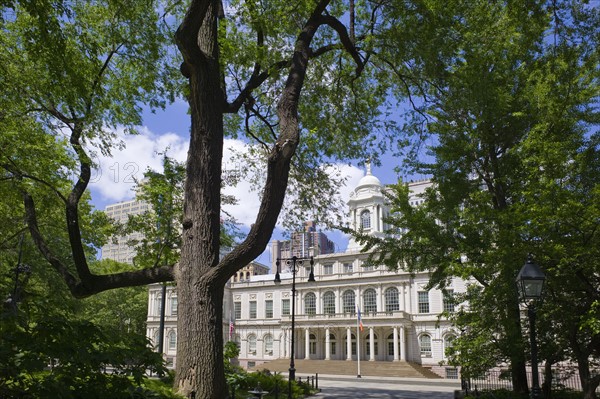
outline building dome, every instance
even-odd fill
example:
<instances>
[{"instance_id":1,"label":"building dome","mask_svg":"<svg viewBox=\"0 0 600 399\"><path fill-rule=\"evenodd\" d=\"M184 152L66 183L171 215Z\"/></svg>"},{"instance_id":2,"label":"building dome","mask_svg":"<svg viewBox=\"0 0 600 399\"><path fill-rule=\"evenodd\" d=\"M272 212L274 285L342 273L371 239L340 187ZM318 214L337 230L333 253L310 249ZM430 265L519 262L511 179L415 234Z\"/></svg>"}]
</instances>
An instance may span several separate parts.
<instances>
[{"instance_id":1,"label":"building dome","mask_svg":"<svg viewBox=\"0 0 600 399\"><path fill-rule=\"evenodd\" d=\"M382 187L382 183L377 177L372 174L371 169L370 161L366 161L366 175L362 177L355 189L356 192L363 188L367 188L369 187L377 189Z\"/></svg>"},{"instance_id":2,"label":"building dome","mask_svg":"<svg viewBox=\"0 0 600 399\"><path fill-rule=\"evenodd\" d=\"M379 179L368 171L368 173L363 177L361 179L358 184L356 188L358 189L364 187L370 186L374 186L381 187L382 185Z\"/></svg>"}]
</instances>

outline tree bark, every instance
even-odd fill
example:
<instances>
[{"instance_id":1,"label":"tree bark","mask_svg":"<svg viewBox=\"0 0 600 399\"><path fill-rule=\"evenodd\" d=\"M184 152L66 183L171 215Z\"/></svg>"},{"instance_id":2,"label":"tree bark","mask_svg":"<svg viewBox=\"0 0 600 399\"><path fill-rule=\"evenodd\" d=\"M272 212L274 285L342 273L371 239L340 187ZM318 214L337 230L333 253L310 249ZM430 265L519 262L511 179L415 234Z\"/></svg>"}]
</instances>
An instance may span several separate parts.
<instances>
[{"instance_id":1,"label":"tree bark","mask_svg":"<svg viewBox=\"0 0 600 399\"><path fill-rule=\"evenodd\" d=\"M217 1L198 1L191 4L188 14L177 33L177 41L184 58L182 71L189 78L191 123L190 142L186 166L186 176L181 257L175 273L179 299L176 379L175 384L179 393L187 396L194 392L197 398L216 399L227 398L227 392L223 366L222 311L225 279L208 272L219 265L220 217L220 199L223 145L223 112L225 101L221 83L217 36L217 17L219 6Z\"/></svg>"},{"instance_id":2,"label":"tree bark","mask_svg":"<svg viewBox=\"0 0 600 399\"><path fill-rule=\"evenodd\" d=\"M600 376L596 376L592 377L590 370L590 366L588 357L586 353L582 353L582 351L576 349L574 350L577 361L578 367L578 371L582 387L583 395L583 399L597 399L596 390L600 383ZM580 343L576 342L572 342L572 346L578 347Z\"/></svg>"}]
</instances>

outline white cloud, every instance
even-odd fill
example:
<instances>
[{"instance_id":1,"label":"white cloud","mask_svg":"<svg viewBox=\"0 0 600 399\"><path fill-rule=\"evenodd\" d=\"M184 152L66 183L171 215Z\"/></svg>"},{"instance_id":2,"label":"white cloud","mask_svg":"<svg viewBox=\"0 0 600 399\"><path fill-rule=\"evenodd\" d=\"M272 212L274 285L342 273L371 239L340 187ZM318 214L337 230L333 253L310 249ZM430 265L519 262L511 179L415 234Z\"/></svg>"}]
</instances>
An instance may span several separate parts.
<instances>
[{"instance_id":1,"label":"white cloud","mask_svg":"<svg viewBox=\"0 0 600 399\"><path fill-rule=\"evenodd\" d=\"M125 135L123 131L117 132L124 145L122 149L113 149L111 157L98 155L95 160L99 166L92 176L90 187L94 202L98 208L103 209L106 204L129 200L134 197L135 179L141 179L148 167L158 172L162 172L162 153L168 148L167 152L169 156L181 162L186 161L188 146L188 138L174 133L156 134L146 128L141 128L139 135ZM238 222L247 227L254 223L260 204L261 185L258 190L253 187L253 183L246 181L240 181L234 186L228 186L223 190L224 194L231 195L238 199L238 205L224 205L223 209L235 218ZM330 167L333 173L347 177L346 184L340 188L339 196L346 203L351 193L364 173L362 169L346 164L339 164ZM247 151L246 144L239 140L226 139L224 145L224 159L223 170L230 170L245 167L240 159L239 154Z\"/></svg>"},{"instance_id":2,"label":"white cloud","mask_svg":"<svg viewBox=\"0 0 600 399\"><path fill-rule=\"evenodd\" d=\"M162 168L161 153L168 149L168 155L180 161L185 160L187 149L187 140L174 133L168 133L161 135L155 135L146 128L142 128L139 135L125 135L122 131L116 132L123 143L123 149L113 148L111 157L104 156L99 154L94 158L98 166L92 175L90 188L96 202L105 203L118 202L132 199L134 195L135 180L143 178L144 172L149 168L161 172Z\"/></svg>"}]
</instances>

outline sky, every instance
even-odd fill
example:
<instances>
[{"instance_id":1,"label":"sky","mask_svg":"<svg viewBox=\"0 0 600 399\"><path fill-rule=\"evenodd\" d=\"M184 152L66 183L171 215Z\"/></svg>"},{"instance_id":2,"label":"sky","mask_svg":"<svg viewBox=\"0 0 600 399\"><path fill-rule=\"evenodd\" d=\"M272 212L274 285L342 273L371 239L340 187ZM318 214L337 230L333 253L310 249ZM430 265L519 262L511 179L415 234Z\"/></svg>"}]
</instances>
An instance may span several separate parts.
<instances>
[{"instance_id":1,"label":"sky","mask_svg":"<svg viewBox=\"0 0 600 399\"><path fill-rule=\"evenodd\" d=\"M150 168L157 172L162 172L162 154L166 149L169 156L181 162L185 161L188 147L190 118L187 112L188 104L180 100L171 105L164 111L153 113L146 111L143 116L143 124L138 135L126 135L121 131L117 132L123 143L123 149L113 149L111 157L96 155L95 160L99 166L92 175L90 186L92 202L97 209L102 210L109 204L134 199L135 180L143 177L145 171ZM259 207L259 193L251 190L248 182L243 181L234 187L227 187L224 193L232 195L239 199L239 204L224 206L224 210L231 214L242 225L241 230L246 231L253 222ZM365 164L357 165L340 164L339 169L348 177L346 186L340 187L339 194L345 203L349 198L350 193L365 174ZM393 170L400 162L389 157L382 162L382 167L373 166L372 173L380 179L383 184L395 183L398 177ZM224 146L224 168L237 162L232 159L232 150L242 150L245 144L238 140L226 139ZM326 231L327 236L336 243L336 252L345 250L349 237L338 231ZM256 261L270 266L270 245ZM272 239L283 239L283 232L279 226L273 233Z\"/></svg>"}]
</instances>

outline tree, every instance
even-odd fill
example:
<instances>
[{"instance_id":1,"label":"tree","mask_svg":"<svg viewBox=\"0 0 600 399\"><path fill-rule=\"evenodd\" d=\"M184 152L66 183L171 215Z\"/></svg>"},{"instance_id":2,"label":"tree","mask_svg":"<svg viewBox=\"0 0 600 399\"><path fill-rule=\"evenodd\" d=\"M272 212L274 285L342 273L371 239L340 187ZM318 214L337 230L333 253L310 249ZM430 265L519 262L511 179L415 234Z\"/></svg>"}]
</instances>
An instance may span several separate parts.
<instances>
[{"instance_id":1,"label":"tree","mask_svg":"<svg viewBox=\"0 0 600 399\"><path fill-rule=\"evenodd\" d=\"M283 204L291 172L309 179L296 179L305 185L325 175L317 166L322 159L363 158L371 151L369 143L386 144L379 127L392 127L381 107L394 85L379 81L378 69L366 69L370 59L383 51L371 40L393 25L382 10L383 4L367 3L355 7L354 2L331 4L329 0L299 2L230 2L225 9L219 0L191 0L188 5L112 0L63 2L59 0L40 4L27 2L3 4L0 64L3 82L2 104L7 105L0 120L15 142L2 146L2 165L8 186L22 197L28 231L41 254L65 282L71 294L80 299L111 289L175 280L179 294L178 357L176 387L180 393L205 398L227 398L222 353L222 300L224 284L232 274L258 256L267 245ZM184 92L190 105L191 126L184 192L181 256L178 264L157 262L151 267L99 275L91 269L82 234L83 201L93 166L90 154L92 141L99 150L109 152L115 138L109 129L121 126L133 131L140 122L140 103L159 107L171 97L179 81L173 78L170 58L173 54L166 45L171 14L161 20L159 10L178 12L184 6L185 14L174 37L183 60L180 69L187 82ZM241 120L248 138L261 147L266 173L260 210L246 238L220 260L222 163L224 134L238 134ZM64 208L70 254L57 251L43 223L42 195L51 196ZM35 138L27 153L13 153L14 143L22 142L25 130ZM303 193L301 202L318 203L315 191ZM45 162L28 162L33 151ZM246 118L229 117L243 111ZM225 126L234 126L234 132L225 132ZM393 94L402 93L404 89L396 87ZM49 148L35 147L42 142ZM293 169L294 155L299 156Z\"/></svg>"},{"instance_id":2,"label":"tree","mask_svg":"<svg viewBox=\"0 0 600 399\"><path fill-rule=\"evenodd\" d=\"M478 283L461 298L469 302L469 313L459 312L452 318L464 332L455 344L465 373L476 373L498 362L509 362L515 392L527 392L525 342L522 335L520 312L514 280L529 251L535 253L538 261L549 273L549 286L563 293L562 299L571 312L575 303L589 310L590 301L568 300L564 272L556 273L555 265L571 264L576 259L586 277L579 277L592 292L595 262L583 263L596 252L582 239L597 240L595 210L586 197L595 202L598 179L585 172L580 161L582 154L595 153L598 91L598 10L581 2L555 1L523 5L481 2L449 8L454 15L446 25L445 35L454 39L453 57L425 50L418 64L430 78L423 87L423 104L410 122L413 130L434 137L430 150L431 161L414 160L415 170L433 176L434 187L425 194L423 206L413 207L408 201L408 189L402 182L391 188L392 215L388 221L392 226L390 239L361 236L368 248L378 251L375 258L391 267L431 271L431 284L444 288L451 277L461 277ZM429 21L441 19L446 10L431 7L422 11L422 18ZM564 225L586 227L576 235ZM568 205L580 201L586 212ZM587 183L585 190L578 182L585 176ZM581 372L589 368L578 359ZM592 353L585 349L580 357L586 357ZM484 349L485 359L477 356Z\"/></svg>"}]
</instances>

